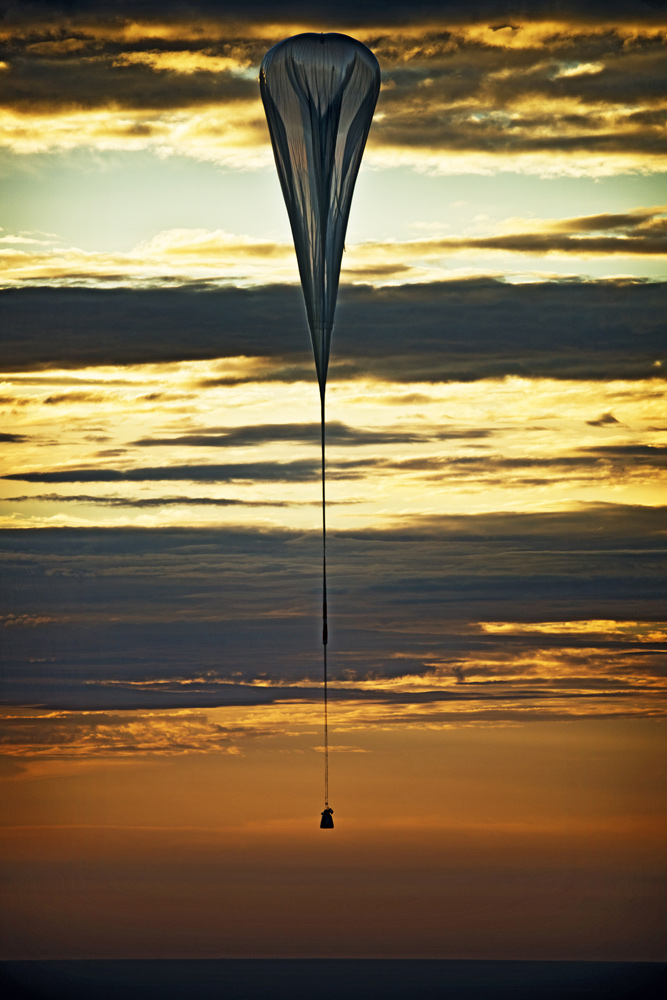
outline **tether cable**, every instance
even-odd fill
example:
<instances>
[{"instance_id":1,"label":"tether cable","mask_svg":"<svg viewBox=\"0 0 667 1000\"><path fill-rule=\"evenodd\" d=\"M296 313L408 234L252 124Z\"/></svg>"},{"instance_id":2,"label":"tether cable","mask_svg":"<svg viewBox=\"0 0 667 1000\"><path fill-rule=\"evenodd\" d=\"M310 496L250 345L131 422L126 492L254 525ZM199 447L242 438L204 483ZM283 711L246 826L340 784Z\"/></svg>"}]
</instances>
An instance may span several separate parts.
<instances>
[{"instance_id":1,"label":"tether cable","mask_svg":"<svg viewBox=\"0 0 667 1000\"><path fill-rule=\"evenodd\" d=\"M328 808L329 778L328 712L328 685L327 662L328 626L327 609L327 584L326 561L326 501L325 478L325 403L324 388L320 390L321 402L321 435L322 483L322 509L323 573L323 607L322 630L323 654L324 706L324 742L325 764L324 774L325 788L325 808Z\"/></svg>"}]
</instances>

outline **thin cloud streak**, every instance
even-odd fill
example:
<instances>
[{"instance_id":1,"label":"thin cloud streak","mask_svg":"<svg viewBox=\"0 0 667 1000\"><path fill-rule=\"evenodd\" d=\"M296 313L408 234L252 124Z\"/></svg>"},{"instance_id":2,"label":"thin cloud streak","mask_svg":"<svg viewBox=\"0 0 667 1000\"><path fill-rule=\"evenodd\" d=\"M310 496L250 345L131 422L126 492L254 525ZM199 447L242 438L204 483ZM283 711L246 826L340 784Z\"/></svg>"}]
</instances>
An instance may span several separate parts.
<instances>
[{"instance_id":1,"label":"thin cloud streak","mask_svg":"<svg viewBox=\"0 0 667 1000\"><path fill-rule=\"evenodd\" d=\"M154 437L138 439L132 443L138 447L158 447L180 445L191 447L221 447L240 448L284 441L319 445L320 425L315 423L301 424L287 423L235 427L203 428L198 432L162 438ZM355 428L333 419L327 423L327 441L332 445L361 446L384 444L409 444L431 440L483 439L492 435L493 431L485 428L463 430L454 428L440 431L436 429L414 431L399 427L380 430Z\"/></svg>"},{"instance_id":2,"label":"thin cloud streak","mask_svg":"<svg viewBox=\"0 0 667 1000\"><path fill-rule=\"evenodd\" d=\"M142 509L148 509L168 507L239 507L244 508L263 507L289 508L296 506L319 506L319 501L300 501L296 500L282 501L271 499L258 500L218 497L167 496L147 497L133 497L89 495L43 494L7 497L5 503L44 503L96 505L102 507ZM353 501L329 501L332 506Z\"/></svg>"},{"instance_id":3,"label":"thin cloud streak","mask_svg":"<svg viewBox=\"0 0 667 1000\"><path fill-rule=\"evenodd\" d=\"M5 248L0 250L0 279L7 285L48 281L81 283L130 284L151 279L162 281L179 278L183 281L207 279L252 284L269 284L278 280L296 281L296 270L292 246L220 231L175 229L163 232L126 253L106 253L59 247L23 250L20 236L12 247L12 235L4 237ZM667 255L667 219L662 206L619 215L605 215L555 220L519 220L523 231L481 235L444 236L440 238L367 242L349 246L341 276L343 283L363 279L381 285L388 282L433 279L434 265L439 265L444 276L457 256L505 254L574 256L583 259L613 257L655 257ZM517 220L509 220L496 227L505 231Z\"/></svg>"},{"instance_id":4,"label":"thin cloud streak","mask_svg":"<svg viewBox=\"0 0 667 1000\"><path fill-rule=\"evenodd\" d=\"M667 445L602 445L579 448L580 454L542 457L510 457L492 454L476 455L425 455L415 458L390 459L369 457L351 460L329 460L328 474L331 479L356 479L375 470L391 470L427 478L455 479L462 476L482 481L498 472L505 474L515 471L538 469L552 472L574 472L591 481L611 475L641 476L644 470L667 469ZM294 461L172 465L128 468L124 470L105 467L46 469L5 474L2 479L37 483L51 483L177 481L204 482L257 481L302 482L316 480L319 469L317 459ZM196 436L195 442L200 445L207 443ZM471 435L461 434L460 438L467 440ZM595 459L604 460L602 469Z\"/></svg>"},{"instance_id":5,"label":"thin cloud streak","mask_svg":"<svg viewBox=\"0 0 667 1000\"><path fill-rule=\"evenodd\" d=\"M197 465L175 465L159 467L142 467L123 470L108 468L76 468L36 472L15 473L4 476L5 479L47 483L116 482L168 481L215 482L271 480L282 481L304 481L316 479L320 467L315 459L280 463L274 462L236 463Z\"/></svg>"}]
</instances>

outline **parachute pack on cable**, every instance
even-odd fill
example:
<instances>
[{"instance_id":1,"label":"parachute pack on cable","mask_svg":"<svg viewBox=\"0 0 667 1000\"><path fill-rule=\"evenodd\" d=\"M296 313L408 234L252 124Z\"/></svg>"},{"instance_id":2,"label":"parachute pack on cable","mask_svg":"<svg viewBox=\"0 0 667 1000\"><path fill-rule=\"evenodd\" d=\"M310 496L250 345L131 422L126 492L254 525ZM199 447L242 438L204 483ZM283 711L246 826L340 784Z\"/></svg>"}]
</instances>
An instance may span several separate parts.
<instances>
[{"instance_id":1,"label":"parachute pack on cable","mask_svg":"<svg viewBox=\"0 0 667 1000\"><path fill-rule=\"evenodd\" d=\"M353 191L380 88L380 68L371 50L353 38L337 33L305 33L283 40L268 51L260 68L260 89L270 132L276 164L292 230L314 355L320 394L322 473L324 714L325 762L325 808L320 827L334 828L328 801L328 716L326 554L325 433L325 390L341 263Z\"/></svg>"}]
</instances>

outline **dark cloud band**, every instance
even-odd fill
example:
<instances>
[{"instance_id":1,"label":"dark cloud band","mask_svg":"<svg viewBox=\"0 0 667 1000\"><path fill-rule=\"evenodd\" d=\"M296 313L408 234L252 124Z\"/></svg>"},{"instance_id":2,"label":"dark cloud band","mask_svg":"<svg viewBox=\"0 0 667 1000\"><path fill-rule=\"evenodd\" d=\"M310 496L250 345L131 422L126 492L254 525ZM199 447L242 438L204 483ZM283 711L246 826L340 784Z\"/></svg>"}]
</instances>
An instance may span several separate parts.
<instances>
[{"instance_id":1,"label":"dark cloud band","mask_svg":"<svg viewBox=\"0 0 667 1000\"><path fill-rule=\"evenodd\" d=\"M160 142L164 133L160 113L240 106L247 142L266 147L268 138L259 107L256 79L261 57L280 37L279 25L343 25L347 31L360 28L381 62L384 85L370 144L378 148L411 150L426 155L436 152L477 153L502 160L517 154L630 155L664 161L665 37L654 28L660 23L657 8L640 0L615 3L539 0L528 3L479 2L465 5L458 0L423 0L419 3L311 4L221 4L201 2L192 6L114 3L112 18L107 4L12 5L1 47L4 104L20 116L124 110L126 115L108 123L107 137L116 142ZM543 22L560 22L538 38L529 30ZM200 17L208 28L205 34L192 28ZM78 141L94 146L96 138L81 135Z\"/></svg>"},{"instance_id":2,"label":"dark cloud band","mask_svg":"<svg viewBox=\"0 0 667 1000\"><path fill-rule=\"evenodd\" d=\"M663 377L664 332L662 318L667 310L667 284L625 281L559 282L512 285L488 279L376 288L367 286L347 287L340 294L331 378L372 377L394 381L454 381L513 375L593 379ZM311 381L312 365L300 290L289 285L250 289L204 287L147 289L20 288L0 292L4 320L0 336L5 371L181 361L242 356L265 359L256 371L204 380L203 386L235 384L245 381Z\"/></svg>"},{"instance_id":3,"label":"dark cloud band","mask_svg":"<svg viewBox=\"0 0 667 1000\"><path fill-rule=\"evenodd\" d=\"M651 623L664 620L665 509L600 504L565 513L499 514L408 520L391 529L337 532L331 541L332 678L353 681L333 697L398 703L484 701L502 711L539 711L558 695L561 703L606 698L608 704L633 695L662 712L665 643ZM187 707L222 704L266 704L286 698L319 699L317 650L320 534L282 530L198 529L107 529L6 530L0 533L9 610L3 614L4 701L70 708ZM391 678L429 675L435 670L464 688L424 682L417 697L413 687L392 693ZM495 633L481 628L478 622L516 622L519 626ZM566 624L593 621L583 632ZM614 621L629 622L632 628L614 628ZM552 623L547 632L534 622Z\"/></svg>"}]
</instances>

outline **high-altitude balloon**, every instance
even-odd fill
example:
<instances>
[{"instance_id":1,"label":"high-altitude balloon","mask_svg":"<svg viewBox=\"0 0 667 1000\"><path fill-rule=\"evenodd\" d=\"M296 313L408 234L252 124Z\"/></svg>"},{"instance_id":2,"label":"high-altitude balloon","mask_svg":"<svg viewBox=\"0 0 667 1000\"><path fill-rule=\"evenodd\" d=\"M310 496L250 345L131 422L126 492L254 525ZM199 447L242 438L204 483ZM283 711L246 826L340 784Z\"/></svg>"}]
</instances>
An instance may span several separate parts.
<instances>
[{"instance_id":1,"label":"high-altitude balloon","mask_svg":"<svg viewBox=\"0 0 667 1000\"><path fill-rule=\"evenodd\" d=\"M265 55L260 70L260 90L267 117L275 159L292 230L315 359L321 403L323 586L322 632L324 677L324 807L319 828L332 830L334 823L329 805L327 644L328 640L327 605L325 463L325 388L341 263L352 195L380 87L380 70L376 58L363 44L345 35L304 33L280 42Z\"/></svg>"},{"instance_id":2,"label":"high-altitude balloon","mask_svg":"<svg viewBox=\"0 0 667 1000\"><path fill-rule=\"evenodd\" d=\"M260 68L260 90L267 117L275 159L291 225L312 340L320 392L324 395L342 255L354 186L380 88L380 69L374 54L359 41L339 33L305 33L281 41L267 52Z\"/></svg>"}]
</instances>

